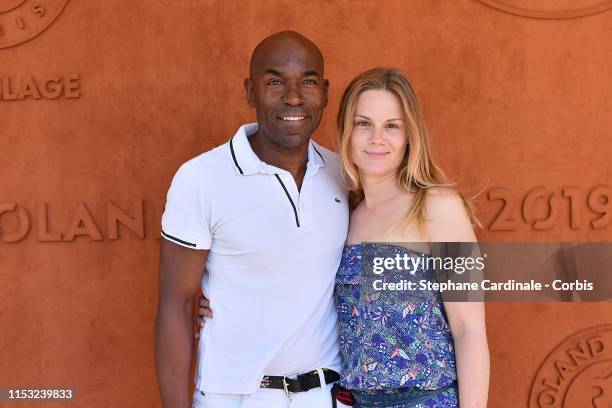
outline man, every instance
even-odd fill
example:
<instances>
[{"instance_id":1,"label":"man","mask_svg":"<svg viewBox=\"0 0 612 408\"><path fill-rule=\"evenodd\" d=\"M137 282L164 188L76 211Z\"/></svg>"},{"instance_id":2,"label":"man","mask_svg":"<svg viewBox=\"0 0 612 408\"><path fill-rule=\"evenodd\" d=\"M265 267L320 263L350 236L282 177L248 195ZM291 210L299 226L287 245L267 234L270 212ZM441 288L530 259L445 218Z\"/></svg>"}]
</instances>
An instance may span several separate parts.
<instances>
[{"instance_id":1,"label":"man","mask_svg":"<svg viewBox=\"0 0 612 408\"><path fill-rule=\"evenodd\" d=\"M341 184L336 155L309 139L319 124L327 99L328 81L324 79L324 62L321 52L314 43L296 32L281 32L268 37L257 46L251 57L249 78L244 83L248 104L256 110L257 124L244 125L227 143L183 163L173 179L162 220L159 280L159 302L156 323L156 363L164 408L186 408L190 406L188 391L192 344L192 298L201 285L214 307L215 318L206 323L201 333L197 359L194 407L232 408L263 407L322 408L331 406L330 389L340 367L336 313L332 297L335 277L348 227L347 195Z\"/></svg>"}]
</instances>

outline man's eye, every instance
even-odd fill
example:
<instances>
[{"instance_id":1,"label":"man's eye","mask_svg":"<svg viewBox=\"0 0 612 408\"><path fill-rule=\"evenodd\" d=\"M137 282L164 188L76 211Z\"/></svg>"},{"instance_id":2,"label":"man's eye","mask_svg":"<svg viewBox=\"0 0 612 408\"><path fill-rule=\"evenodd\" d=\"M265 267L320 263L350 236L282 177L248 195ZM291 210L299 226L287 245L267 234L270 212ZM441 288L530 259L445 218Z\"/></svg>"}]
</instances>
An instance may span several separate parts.
<instances>
[{"instance_id":1,"label":"man's eye","mask_svg":"<svg viewBox=\"0 0 612 408\"><path fill-rule=\"evenodd\" d=\"M316 85L317 82L316 81L312 79L309 79L304 81L304 84L309 85Z\"/></svg>"},{"instance_id":2,"label":"man's eye","mask_svg":"<svg viewBox=\"0 0 612 408\"><path fill-rule=\"evenodd\" d=\"M277 79L272 79L267 82L268 85L280 85L281 83L281 81Z\"/></svg>"}]
</instances>

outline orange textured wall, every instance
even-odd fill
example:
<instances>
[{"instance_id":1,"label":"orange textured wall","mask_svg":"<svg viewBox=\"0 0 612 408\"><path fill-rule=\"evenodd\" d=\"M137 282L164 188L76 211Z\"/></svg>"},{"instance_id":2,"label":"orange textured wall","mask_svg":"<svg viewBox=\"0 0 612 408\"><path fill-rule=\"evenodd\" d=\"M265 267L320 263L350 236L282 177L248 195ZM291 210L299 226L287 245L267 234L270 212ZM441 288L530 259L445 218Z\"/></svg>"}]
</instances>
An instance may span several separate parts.
<instances>
[{"instance_id":1,"label":"orange textured wall","mask_svg":"<svg viewBox=\"0 0 612 408\"><path fill-rule=\"evenodd\" d=\"M242 86L252 48L266 35L285 29L299 30L317 43L324 52L332 99L315 138L328 147L333 145L335 116L341 92L355 74L373 66L397 66L407 74L418 92L433 139L433 148L444 169L464 186L485 186L477 208L486 228L477 234L484 241L612 241L609 215L597 221L597 213L612 212L612 133L612 5L609 1L463 0L306 1L118 0L0 0L0 387L71 387L77 394L73 402L56 406L93 407L159 407L153 362L152 331L156 303L159 220L169 182L180 163L227 140L241 123L254 120L254 113L245 103ZM597 373L569 369L559 381L555 355L590 339L596 351L603 345L597 361L612 361L611 304L498 303L488 305L488 326L492 360L491 407L588 407L598 384ZM558 214L540 228L520 211L547 218L541 200L525 211L524 198L537 186L536 194L554 195ZM559 390L573 381L586 391L550 402L558 390L541 399L530 388L547 378L557 378ZM591 194L609 196L598 204ZM575 194L575 208L569 207L569 194Z\"/></svg>"}]
</instances>

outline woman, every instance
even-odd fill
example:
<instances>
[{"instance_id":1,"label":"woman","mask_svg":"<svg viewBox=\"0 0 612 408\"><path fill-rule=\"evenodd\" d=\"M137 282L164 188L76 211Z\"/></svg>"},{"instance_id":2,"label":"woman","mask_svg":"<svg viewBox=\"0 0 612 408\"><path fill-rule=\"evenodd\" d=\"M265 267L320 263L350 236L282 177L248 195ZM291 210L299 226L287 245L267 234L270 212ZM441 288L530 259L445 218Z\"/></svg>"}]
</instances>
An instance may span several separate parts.
<instances>
[{"instance_id":1,"label":"woman","mask_svg":"<svg viewBox=\"0 0 612 408\"><path fill-rule=\"evenodd\" d=\"M350 193L352 209L348 236L336 282L335 298L340 320L340 339L343 362L340 384L352 391L358 407L486 407L489 370L489 361L484 318L484 304L477 302L442 302L440 293L433 291L376 292L371 290L369 262L375 257L393 259L397 255L428 256L427 242L476 242L470 219L474 219L472 203L455 191L432 159L429 142L415 95L408 81L398 70L374 69L363 73L353 80L343 95L337 122L343 176ZM419 243L419 250L398 245L391 242ZM422 268L419 272L424 276L433 273Z\"/></svg>"},{"instance_id":2,"label":"woman","mask_svg":"<svg viewBox=\"0 0 612 408\"><path fill-rule=\"evenodd\" d=\"M451 407L473 408L486 406L489 374L489 358L484 316L484 304L477 302L443 302L438 291L375 292L371 290L371 266L368 261L375 257L391 258L404 255L427 257L430 250L426 242L476 242L471 221L477 222L471 202L454 190L432 158L429 141L414 92L407 79L396 69L373 69L363 73L353 80L343 95L337 121L342 173L348 190L352 209L348 235L336 281L335 297L340 323L340 340L342 360L341 385L352 391L357 407L419 408L430 407L442 408ZM208 303L204 298L200 304L200 316L211 315ZM432 271L423 267L413 275L432 278ZM399 277L397 269L386 278ZM409 247L392 243L412 243Z\"/></svg>"}]
</instances>

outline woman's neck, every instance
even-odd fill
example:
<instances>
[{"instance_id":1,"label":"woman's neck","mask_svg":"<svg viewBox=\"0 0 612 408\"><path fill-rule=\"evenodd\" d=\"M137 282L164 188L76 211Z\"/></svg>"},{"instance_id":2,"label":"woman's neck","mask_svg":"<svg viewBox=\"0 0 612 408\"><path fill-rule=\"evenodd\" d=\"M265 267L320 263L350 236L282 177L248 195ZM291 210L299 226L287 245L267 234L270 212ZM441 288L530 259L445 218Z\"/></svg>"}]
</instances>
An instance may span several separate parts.
<instances>
[{"instance_id":1,"label":"woman's neck","mask_svg":"<svg viewBox=\"0 0 612 408\"><path fill-rule=\"evenodd\" d=\"M397 182L395 173L390 175L377 178L360 176L362 187L364 194L363 204L365 205L366 209L374 209L378 207L382 204L386 203L395 198L402 192Z\"/></svg>"}]
</instances>

